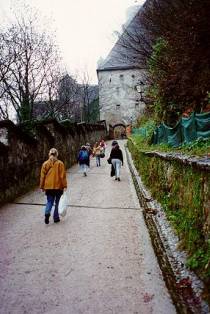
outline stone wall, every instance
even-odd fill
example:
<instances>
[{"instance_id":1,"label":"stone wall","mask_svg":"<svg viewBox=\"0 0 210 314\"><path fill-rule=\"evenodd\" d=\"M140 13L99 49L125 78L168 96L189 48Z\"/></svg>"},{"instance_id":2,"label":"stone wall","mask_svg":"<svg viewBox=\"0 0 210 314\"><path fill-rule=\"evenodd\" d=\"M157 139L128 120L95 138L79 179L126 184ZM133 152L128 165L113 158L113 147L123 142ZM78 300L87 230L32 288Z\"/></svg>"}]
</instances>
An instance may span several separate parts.
<instances>
[{"instance_id":1,"label":"stone wall","mask_svg":"<svg viewBox=\"0 0 210 314\"><path fill-rule=\"evenodd\" d=\"M112 70L106 71L98 70L99 90L100 119L106 120L107 126L122 123L126 126L136 121L136 120L144 109L145 105L140 99L140 95L137 91L136 86L140 84L140 80L144 82L144 78L145 74L143 70L135 69Z\"/></svg>"},{"instance_id":2,"label":"stone wall","mask_svg":"<svg viewBox=\"0 0 210 314\"><path fill-rule=\"evenodd\" d=\"M196 271L205 281L210 282L210 190L210 161L205 158L184 156L177 153L148 152L142 151L130 138L128 144L136 167L144 184L149 190L154 198L161 204L169 220L176 231L180 241L180 247L184 249L188 252L188 266Z\"/></svg>"},{"instance_id":3,"label":"stone wall","mask_svg":"<svg viewBox=\"0 0 210 314\"><path fill-rule=\"evenodd\" d=\"M78 151L82 144L85 144L86 142L93 143L98 140L106 137L106 130L104 126L99 124L95 125L79 124L59 123L55 120L49 120L44 122L36 123L32 127L22 126L18 126L9 121L1 121L0 126L0 204L13 200L18 196L28 191L39 183L40 168L42 164L48 157L49 148L53 147L57 148L59 152L59 157L65 164L67 168L73 165L76 161Z\"/></svg>"}]
</instances>

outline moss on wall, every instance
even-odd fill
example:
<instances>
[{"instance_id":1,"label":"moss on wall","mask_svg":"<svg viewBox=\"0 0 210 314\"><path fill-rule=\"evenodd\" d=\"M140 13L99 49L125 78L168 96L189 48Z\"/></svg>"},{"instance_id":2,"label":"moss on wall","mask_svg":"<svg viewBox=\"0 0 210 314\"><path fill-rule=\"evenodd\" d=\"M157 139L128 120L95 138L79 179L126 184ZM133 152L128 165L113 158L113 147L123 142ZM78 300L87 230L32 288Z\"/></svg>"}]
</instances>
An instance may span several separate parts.
<instances>
[{"instance_id":1,"label":"moss on wall","mask_svg":"<svg viewBox=\"0 0 210 314\"><path fill-rule=\"evenodd\" d=\"M186 250L188 254L188 259L187 263L190 268L195 270L201 278L207 282L210 282L210 241L209 237L210 191L210 172L200 170L176 160L165 160L159 157L150 155L143 151L130 139L128 142L128 146L133 158L136 167L145 185L151 192L153 197L158 200L164 209L170 222L180 239L180 247Z\"/></svg>"}]
</instances>

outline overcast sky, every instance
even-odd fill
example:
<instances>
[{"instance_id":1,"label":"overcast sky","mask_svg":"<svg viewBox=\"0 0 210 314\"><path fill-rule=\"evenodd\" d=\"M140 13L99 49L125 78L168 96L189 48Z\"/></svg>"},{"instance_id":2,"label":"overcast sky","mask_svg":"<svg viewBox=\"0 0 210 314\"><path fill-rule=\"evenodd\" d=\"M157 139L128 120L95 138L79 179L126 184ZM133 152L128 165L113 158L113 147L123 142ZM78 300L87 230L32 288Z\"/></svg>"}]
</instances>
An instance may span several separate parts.
<instances>
[{"instance_id":1,"label":"overcast sky","mask_svg":"<svg viewBox=\"0 0 210 314\"><path fill-rule=\"evenodd\" d=\"M97 62L100 57L105 58L113 46L117 38L113 34L114 31L119 31L121 26L126 20L126 12L129 7L137 4L141 4L146 0L26 0L24 2L29 4L40 11L42 16L46 16L50 21L51 27L56 30L58 43L62 54L63 60L66 65L69 72L73 74L78 73L80 76L84 71L88 70L93 83L97 83L97 78L96 74ZM11 7L14 7L14 4L23 3L23 0L0 0L0 18L4 20L10 18Z\"/></svg>"}]
</instances>

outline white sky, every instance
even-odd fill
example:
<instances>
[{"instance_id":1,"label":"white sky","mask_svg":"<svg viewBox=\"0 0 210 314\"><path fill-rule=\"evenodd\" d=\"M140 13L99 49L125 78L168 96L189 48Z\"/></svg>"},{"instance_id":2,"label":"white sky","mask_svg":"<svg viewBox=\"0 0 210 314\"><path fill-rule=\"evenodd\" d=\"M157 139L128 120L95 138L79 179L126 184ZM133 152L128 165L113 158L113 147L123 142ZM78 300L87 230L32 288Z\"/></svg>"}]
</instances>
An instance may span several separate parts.
<instances>
[{"instance_id":1,"label":"white sky","mask_svg":"<svg viewBox=\"0 0 210 314\"><path fill-rule=\"evenodd\" d=\"M116 39L112 32L120 29L121 25L126 22L126 11L131 5L141 4L146 0L25 0L24 2L39 10L43 16L50 20L51 27L56 30L57 36L57 41L62 54L63 59L68 71L72 74L78 73L80 77L85 70L89 72L92 83L97 83L97 78L96 74L97 62L100 57L105 58L113 46ZM24 1L20 0L0 0L0 16L1 20L8 19L11 13L11 7Z\"/></svg>"}]
</instances>

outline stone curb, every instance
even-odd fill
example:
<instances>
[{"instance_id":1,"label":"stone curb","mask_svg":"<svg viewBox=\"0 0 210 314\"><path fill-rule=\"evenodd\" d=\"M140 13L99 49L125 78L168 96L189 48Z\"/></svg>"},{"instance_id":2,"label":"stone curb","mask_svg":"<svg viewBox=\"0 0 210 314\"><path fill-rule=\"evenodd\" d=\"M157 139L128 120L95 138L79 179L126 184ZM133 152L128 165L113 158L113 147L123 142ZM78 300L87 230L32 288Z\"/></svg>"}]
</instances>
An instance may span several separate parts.
<instances>
[{"instance_id":1,"label":"stone curb","mask_svg":"<svg viewBox=\"0 0 210 314\"><path fill-rule=\"evenodd\" d=\"M197 275L194 275L200 286L196 292L190 284L189 286L189 282L185 282L184 279L180 280L176 275L178 269L174 267L174 256L169 256L174 253L167 249L168 245L167 240L162 233L155 216L160 209L160 205L153 199L149 191L145 188L143 184L140 176L134 164L130 153L127 147L125 147L128 164L132 177L139 201L139 202L143 209L143 213L146 224L149 231L150 236L153 247L158 260L159 266L162 272L165 282L175 306L178 313L183 314L193 313L194 314L206 314L210 313L208 306L201 298L202 289L203 287L201 281L197 279ZM183 267L180 267L179 272L182 273L183 271ZM186 273L185 276L186 279Z\"/></svg>"},{"instance_id":2,"label":"stone curb","mask_svg":"<svg viewBox=\"0 0 210 314\"><path fill-rule=\"evenodd\" d=\"M210 158L206 156L207 157L203 157L189 156L179 153L174 153L176 152L170 153L166 153L154 151L144 151L143 153L148 156L151 156L158 157L165 160L172 161L176 161L182 164L188 165L198 169L202 171L210 171Z\"/></svg>"}]
</instances>

